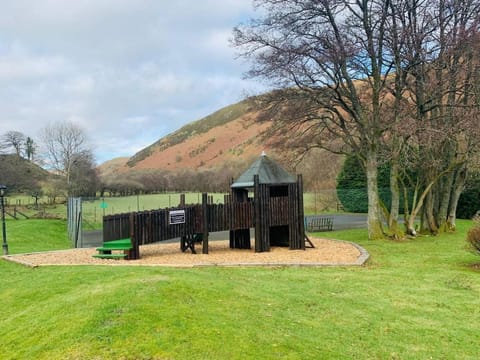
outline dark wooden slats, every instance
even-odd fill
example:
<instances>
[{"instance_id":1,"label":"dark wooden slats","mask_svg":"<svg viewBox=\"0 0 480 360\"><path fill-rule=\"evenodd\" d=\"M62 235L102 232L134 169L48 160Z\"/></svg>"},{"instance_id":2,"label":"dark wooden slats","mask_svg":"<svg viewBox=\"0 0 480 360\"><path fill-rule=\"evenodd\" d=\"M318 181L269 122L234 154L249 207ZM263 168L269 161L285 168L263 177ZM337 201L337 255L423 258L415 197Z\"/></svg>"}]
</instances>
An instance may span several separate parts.
<instances>
[{"instance_id":1,"label":"dark wooden slats","mask_svg":"<svg viewBox=\"0 0 480 360\"><path fill-rule=\"evenodd\" d=\"M103 225L104 241L114 240L133 236L137 245L142 245L180 237L191 234L200 233L204 233L203 224L203 212L202 205L191 205L189 206L131 213L105 216L103 220ZM252 201L243 203L223 204L210 204L206 205L207 213L208 232L212 232L242 229L248 229L254 226L254 220L253 218L254 210ZM178 210L185 210L185 223L179 224L169 224L169 212Z\"/></svg>"},{"instance_id":2,"label":"dark wooden slats","mask_svg":"<svg viewBox=\"0 0 480 360\"><path fill-rule=\"evenodd\" d=\"M181 198L181 203L180 207L107 216L103 218L103 236L104 241L126 238L132 238L134 258L139 258L139 246L175 238L192 238L194 234L203 234L204 239L208 239L208 233L213 232L230 230L230 247L245 248L250 248L250 229L255 227L255 252L270 251L270 236L279 236L278 227L284 227L288 233L288 242L291 249L305 249L303 213L303 192L301 175L296 183L281 185L277 189L273 189L272 185L258 183L258 175L254 176L254 201L248 197L248 191L232 192L231 196L225 196L225 204L213 204L213 198L206 195L202 196L202 204L184 205L184 197ZM169 224L169 218L170 212L179 210L184 211L184 222ZM208 254L208 241L202 251Z\"/></svg>"},{"instance_id":3,"label":"dark wooden slats","mask_svg":"<svg viewBox=\"0 0 480 360\"><path fill-rule=\"evenodd\" d=\"M231 208L232 212L227 215L233 218L233 226L231 230L243 229L247 229L253 227L253 220L254 210L252 202L245 202L241 203L234 203Z\"/></svg>"},{"instance_id":4,"label":"dark wooden slats","mask_svg":"<svg viewBox=\"0 0 480 360\"><path fill-rule=\"evenodd\" d=\"M288 197L275 197L269 199L270 201L269 208L269 212L268 216L270 217L269 222L270 226L289 225L289 216L290 202Z\"/></svg>"},{"instance_id":5,"label":"dark wooden slats","mask_svg":"<svg viewBox=\"0 0 480 360\"><path fill-rule=\"evenodd\" d=\"M115 240L130 237L130 214L116 214L118 215L103 216L103 240L106 241Z\"/></svg>"}]
</instances>

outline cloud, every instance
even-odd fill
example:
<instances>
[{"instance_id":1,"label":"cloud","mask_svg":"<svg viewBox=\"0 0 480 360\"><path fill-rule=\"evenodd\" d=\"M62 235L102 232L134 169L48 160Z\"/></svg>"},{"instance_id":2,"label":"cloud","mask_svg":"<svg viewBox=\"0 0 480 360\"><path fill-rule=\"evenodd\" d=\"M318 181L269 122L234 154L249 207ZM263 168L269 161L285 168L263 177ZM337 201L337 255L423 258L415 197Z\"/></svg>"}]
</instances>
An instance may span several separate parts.
<instances>
[{"instance_id":1,"label":"cloud","mask_svg":"<svg viewBox=\"0 0 480 360\"><path fill-rule=\"evenodd\" d=\"M35 79L40 78L55 76L62 72L62 69L65 65L62 58L56 57L50 57L35 58L29 57L7 56L9 57L0 58L0 79L12 81L15 80L23 80L35 78Z\"/></svg>"},{"instance_id":2,"label":"cloud","mask_svg":"<svg viewBox=\"0 0 480 360\"><path fill-rule=\"evenodd\" d=\"M128 156L189 122L196 120L241 99L246 90L258 88L258 84L241 80L246 67L234 58L234 51L228 43L232 27L253 14L250 0L185 0L169 1L147 0L89 0L75 1L53 0L4 0L0 14L0 107L2 111L0 123L0 134L12 130L21 131L39 141L39 131L53 121L74 120L86 130L94 145L97 158L100 162L116 156Z\"/></svg>"},{"instance_id":3,"label":"cloud","mask_svg":"<svg viewBox=\"0 0 480 360\"><path fill-rule=\"evenodd\" d=\"M81 95L82 94L88 94L92 93L95 88L96 83L95 80L91 74L84 75L80 74L69 77L66 82L64 86L64 90L69 93Z\"/></svg>"}]
</instances>

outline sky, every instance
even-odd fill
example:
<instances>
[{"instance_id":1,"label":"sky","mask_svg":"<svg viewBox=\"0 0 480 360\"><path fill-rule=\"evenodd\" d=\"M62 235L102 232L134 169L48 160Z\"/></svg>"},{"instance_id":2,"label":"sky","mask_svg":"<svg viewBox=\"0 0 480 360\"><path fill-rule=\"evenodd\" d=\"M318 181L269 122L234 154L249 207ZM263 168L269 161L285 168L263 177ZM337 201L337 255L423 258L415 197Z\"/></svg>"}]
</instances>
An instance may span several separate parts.
<instances>
[{"instance_id":1,"label":"sky","mask_svg":"<svg viewBox=\"0 0 480 360\"><path fill-rule=\"evenodd\" d=\"M41 131L49 124L64 121L72 121L81 127L88 137L98 163L120 156L130 156L164 136L191 122L202 118L223 107L240 101L248 94L258 93L261 86L253 81L243 79L249 65L236 56L237 51L229 43L233 27L256 15L250 0L1 0L0 29L0 135L10 131L19 131L41 143Z\"/></svg>"}]
</instances>

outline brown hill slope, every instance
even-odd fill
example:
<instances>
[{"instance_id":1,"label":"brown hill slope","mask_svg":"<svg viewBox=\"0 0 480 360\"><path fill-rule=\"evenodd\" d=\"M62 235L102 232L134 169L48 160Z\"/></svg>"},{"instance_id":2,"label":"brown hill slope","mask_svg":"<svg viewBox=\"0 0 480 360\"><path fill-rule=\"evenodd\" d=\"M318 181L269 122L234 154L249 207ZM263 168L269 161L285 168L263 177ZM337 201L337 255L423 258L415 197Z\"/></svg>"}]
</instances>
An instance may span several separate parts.
<instances>
[{"instance_id":1,"label":"brown hill slope","mask_svg":"<svg viewBox=\"0 0 480 360\"><path fill-rule=\"evenodd\" d=\"M190 123L142 150L127 160L124 158L114 159L101 165L100 172L103 178L120 173L124 175L144 172L150 170L163 170L173 172L181 171L186 169L198 171L209 170L214 171L234 163L240 173L257 157L264 151L271 157L280 161L285 168L293 173L300 172L307 174L306 182L310 184L317 176L322 179L323 187L333 188L340 163L340 158L321 152L317 152L305 158L300 166L295 168L294 155L276 147L277 140L268 136L268 130L272 125L272 121L259 121L258 113L248 99L226 107L200 120Z\"/></svg>"},{"instance_id":2,"label":"brown hill slope","mask_svg":"<svg viewBox=\"0 0 480 360\"><path fill-rule=\"evenodd\" d=\"M191 136L183 142L163 148L159 147L154 148L151 154L147 157L134 163L133 168L138 169L160 168L170 170L175 170L183 168L215 168L226 162L234 160L240 157L245 158L250 158L260 154L264 150L270 150L268 143L264 142L261 135L271 125L267 123L258 123L247 114L224 124L214 127L203 133L195 134Z\"/></svg>"},{"instance_id":3,"label":"brown hill slope","mask_svg":"<svg viewBox=\"0 0 480 360\"><path fill-rule=\"evenodd\" d=\"M227 162L243 159L248 159L259 155L263 151L272 152L271 141L265 140L264 133L270 127L271 123L257 121L257 114L248 101L243 101L222 109L202 119L186 125L175 132L160 139L153 144L138 152L125 162L125 158L114 159L101 165L100 169L102 174L117 172L127 172L150 169L161 169L173 171L186 168L193 169L214 169L222 166Z\"/></svg>"},{"instance_id":4,"label":"brown hill slope","mask_svg":"<svg viewBox=\"0 0 480 360\"><path fill-rule=\"evenodd\" d=\"M24 192L31 193L40 189L40 183L48 179L51 175L45 170L36 164L15 154L0 154L0 184L6 185L9 192Z\"/></svg>"}]
</instances>

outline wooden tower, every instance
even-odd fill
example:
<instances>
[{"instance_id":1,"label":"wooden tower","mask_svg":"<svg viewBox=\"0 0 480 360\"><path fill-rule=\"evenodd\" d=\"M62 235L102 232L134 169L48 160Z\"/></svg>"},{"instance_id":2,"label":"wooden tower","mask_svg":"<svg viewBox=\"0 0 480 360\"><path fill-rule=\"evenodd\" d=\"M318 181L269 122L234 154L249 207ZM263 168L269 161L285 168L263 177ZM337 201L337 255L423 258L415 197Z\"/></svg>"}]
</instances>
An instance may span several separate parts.
<instances>
[{"instance_id":1,"label":"wooden tower","mask_svg":"<svg viewBox=\"0 0 480 360\"><path fill-rule=\"evenodd\" d=\"M262 152L262 156L249 167L231 186L231 199L235 202L254 201L255 252L269 251L271 246L287 246L291 249L305 249L304 234L303 188L301 175L294 177L273 161ZM250 229L230 230L230 248L250 248ZM253 194L253 198L249 198L249 192Z\"/></svg>"}]
</instances>

